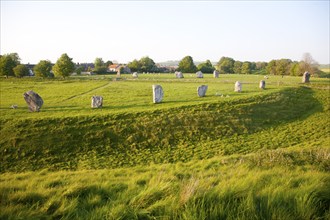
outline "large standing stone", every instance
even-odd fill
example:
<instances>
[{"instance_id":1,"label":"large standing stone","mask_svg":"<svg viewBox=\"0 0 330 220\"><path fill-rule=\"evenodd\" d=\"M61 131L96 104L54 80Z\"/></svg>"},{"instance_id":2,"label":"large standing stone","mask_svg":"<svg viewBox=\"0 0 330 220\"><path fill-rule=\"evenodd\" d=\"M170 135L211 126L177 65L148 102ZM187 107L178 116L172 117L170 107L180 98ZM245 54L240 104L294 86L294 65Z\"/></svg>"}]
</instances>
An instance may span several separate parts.
<instances>
[{"instance_id":1,"label":"large standing stone","mask_svg":"<svg viewBox=\"0 0 330 220\"><path fill-rule=\"evenodd\" d=\"M265 89L266 82L264 81L266 80L261 80L259 84L259 88L261 89Z\"/></svg>"},{"instance_id":2,"label":"large standing stone","mask_svg":"<svg viewBox=\"0 0 330 220\"><path fill-rule=\"evenodd\" d=\"M215 70L214 70L213 74L214 78L219 78L219 73L220 75L219 71Z\"/></svg>"},{"instance_id":3,"label":"large standing stone","mask_svg":"<svg viewBox=\"0 0 330 220\"><path fill-rule=\"evenodd\" d=\"M23 95L26 102L28 106L30 111L33 112L39 112L43 104L43 100L38 94L31 90L32 91L25 92Z\"/></svg>"},{"instance_id":4,"label":"large standing stone","mask_svg":"<svg viewBox=\"0 0 330 220\"><path fill-rule=\"evenodd\" d=\"M242 90L242 86L240 82L238 81L236 81L235 86L235 90L233 91L237 92L241 92Z\"/></svg>"},{"instance_id":5,"label":"large standing stone","mask_svg":"<svg viewBox=\"0 0 330 220\"><path fill-rule=\"evenodd\" d=\"M138 78L138 74L139 73L135 72L132 74L133 78Z\"/></svg>"},{"instance_id":6,"label":"large standing stone","mask_svg":"<svg viewBox=\"0 0 330 220\"><path fill-rule=\"evenodd\" d=\"M153 103L160 103L162 101L164 94L162 87L159 85L152 85L153 91Z\"/></svg>"},{"instance_id":7,"label":"large standing stone","mask_svg":"<svg viewBox=\"0 0 330 220\"><path fill-rule=\"evenodd\" d=\"M101 96L93 96L92 98L91 107L94 108L101 108L103 104L103 97Z\"/></svg>"},{"instance_id":8,"label":"large standing stone","mask_svg":"<svg viewBox=\"0 0 330 220\"><path fill-rule=\"evenodd\" d=\"M200 71L196 72L197 79L198 78L203 78L203 73Z\"/></svg>"},{"instance_id":9,"label":"large standing stone","mask_svg":"<svg viewBox=\"0 0 330 220\"><path fill-rule=\"evenodd\" d=\"M176 78L184 78L184 77L182 72L177 72L176 70L175 74Z\"/></svg>"},{"instance_id":10,"label":"large standing stone","mask_svg":"<svg viewBox=\"0 0 330 220\"><path fill-rule=\"evenodd\" d=\"M310 73L306 71L303 75L302 82L303 83L309 83L310 81L309 82L310 77Z\"/></svg>"},{"instance_id":11,"label":"large standing stone","mask_svg":"<svg viewBox=\"0 0 330 220\"><path fill-rule=\"evenodd\" d=\"M206 94L206 90L207 92L208 86L206 85L202 85L197 88L197 92L199 97L204 97Z\"/></svg>"}]
</instances>

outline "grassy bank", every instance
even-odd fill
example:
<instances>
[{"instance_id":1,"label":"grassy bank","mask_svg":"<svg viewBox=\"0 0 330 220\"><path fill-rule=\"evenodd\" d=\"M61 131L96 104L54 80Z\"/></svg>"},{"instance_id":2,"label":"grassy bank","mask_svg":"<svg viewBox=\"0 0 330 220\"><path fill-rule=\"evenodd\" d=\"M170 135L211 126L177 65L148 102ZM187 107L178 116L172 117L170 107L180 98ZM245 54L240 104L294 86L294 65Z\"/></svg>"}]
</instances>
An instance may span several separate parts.
<instances>
[{"instance_id":1,"label":"grassy bank","mask_svg":"<svg viewBox=\"0 0 330 220\"><path fill-rule=\"evenodd\" d=\"M325 98L327 91L315 91L305 87L287 89L269 94L213 103L179 107L168 110L158 110L145 112L95 116L85 116L75 117L8 120L3 123L1 145L2 171L24 171L48 168L54 169L113 168L126 166L145 165L153 163L183 162L195 159L203 159L212 157L216 155L225 155L237 153L247 153L262 149L273 149L292 146L314 140L324 144L328 141L328 137L324 134L329 132L329 120L325 117L327 105L323 106L320 101ZM314 141L310 145L315 146Z\"/></svg>"},{"instance_id":2,"label":"grassy bank","mask_svg":"<svg viewBox=\"0 0 330 220\"><path fill-rule=\"evenodd\" d=\"M67 171L50 172L45 170L36 172L27 172L18 174L8 173L1 175L0 195L1 200L0 213L1 219L41 219L45 218L58 219L298 219L329 219L330 215L329 207L330 199L330 181L329 174L320 170L317 164L310 164L309 160L313 161L311 152L305 152L305 158L299 157L299 167L295 164L288 165L287 161L292 159L289 155L304 154L288 150L265 151L261 154L253 154L243 158L217 157L210 159L184 163L142 166L126 169ZM322 153L329 156L329 150ZM320 156L320 148L315 153ZM318 158L324 160L327 158Z\"/></svg>"}]
</instances>

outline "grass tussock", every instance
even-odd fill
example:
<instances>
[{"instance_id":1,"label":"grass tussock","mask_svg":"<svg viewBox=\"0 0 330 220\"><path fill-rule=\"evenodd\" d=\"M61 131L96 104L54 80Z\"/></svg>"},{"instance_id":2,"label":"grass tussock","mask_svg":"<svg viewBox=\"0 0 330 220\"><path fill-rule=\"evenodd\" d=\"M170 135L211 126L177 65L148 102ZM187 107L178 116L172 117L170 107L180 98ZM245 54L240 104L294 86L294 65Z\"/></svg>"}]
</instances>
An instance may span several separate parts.
<instances>
[{"instance_id":1,"label":"grass tussock","mask_svg":"<svg viewBox=\"0 0 330 220\"><path fill-rule=\"evenodd\" d=\"M91 218L114 219L240 219L323 219L329 218L330 178L329 173L318 171L313 165L307 168L289 167L281 164L271 168L260 166L251 167L250 160L245 160L240 163L232 161L217 167L214 166L215 162L221 162L225 157L220 157L188 164L180 168L173 164L147 166L142 173L139 167L134 168L103 170L46 172L46 174L37 173L27 179L16 178L21 174L6 173L1 175L2 183L0 187L1 203L0 217L4 219L14 216L28 218L42 218L46 217L68 219L87 219ZM60 184L55 187L49 188L49 183L60 178L67 184ZM188 169L192 176L184 179L176 177L178 172L185 173ZM119 178L117 172L125 172L128 174ZM20 188L16 185L27 185L25 189ZM146 181L142 184L137 183L142 179ZM34 184L28 184L31 180Z\"/></svg>"}]
</instances>

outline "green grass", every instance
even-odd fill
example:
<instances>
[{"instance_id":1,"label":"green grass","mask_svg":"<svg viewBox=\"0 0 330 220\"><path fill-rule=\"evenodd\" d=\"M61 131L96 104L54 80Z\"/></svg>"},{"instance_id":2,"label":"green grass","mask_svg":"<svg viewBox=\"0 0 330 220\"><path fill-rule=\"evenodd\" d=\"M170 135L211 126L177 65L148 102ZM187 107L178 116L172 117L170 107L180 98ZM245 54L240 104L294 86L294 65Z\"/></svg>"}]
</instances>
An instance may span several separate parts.
<instances>
[{"instance_id":1,"label":"green grass","mask_svg":"<svg viewBox=\"0 0 330 220\"><path fill-rule=\"evenodd\" d=\"M2 219L11 218L38 219L44 218L67 219L208 219L325 219L329 218L330 179L328 174L319 170L313 166L294 167L282 165L280 161L274 161L270 158L263 159L263 163L273 165L273 169L268 169L262 166L256 166L248 160L240 160L240 162L232 160L224 161L224 156L197 162L144 166L127 169L68 171L47 172L49 171L29 172L16 174L10 173L2 174L1 179L0 193L1 199L0 215ZM284 154L279 151L275 154Z\"/></svg>"},{"instance_id":2,"label":"green grass","mask_svg":"<svg viewBox=\"0 0 330 220\"><path fill-rule=\"evenodd\" d=\"M1 98L0 111L2 119L13 118L28 118L59 117L89 115L112 114L163 109L186 105L193 105L203 103L213 102L221 100L221 96L216 96L216 94L230 96L229 98L234 98L238 96L243 97L261 93L258 87L258 83L264 77L255 75L248 76L232 75L226 75L217 79L212 78L212 75L207 75L202 79L196 79L194 75L186 74L184 79L175 79L173 74L148 74L141 75L137 80L123 74L123 79L119 81L113 81L112 76L104 76L82 77L70 78L66 80L45 80L17 79L1 80ZM30 114L27 110L26 104L23 98L23 93L29 90L33 90L39 94L44 100L44 105L41 112L37 114ZM262 92L265 93L282 88L286 86L295 85L301 81L300 78L292 77L281 78L273 76L267 80L267 90ZM156 105L152 103L152 84L161 84L165 93L164 104ZM104 108L96 110L90 108L91 100L92 95L102 95L104 98ZM206 97L200 99L197 95L197 87L203 84L209 85ZM234 92L234 83L238 80L242 81L243 85L243 93L239 94ZM14 111L9 107L14 104L17 104L19 108Z\"/></svg>"},{"instance_id":3,"label":"green grass","mask_svg":"<svg viewBox=\"0 0 330 220\"><path fill-rule=\"evenodd\" d=\"M196 79L194 75L186 74L184 79L175 79L172 74L145 74L134 80L128 75L123 75L121 81L114 81L112 76L75 77L64 80L22 79L0 79L1 88L0 191L0 219L198 219L330 219L330 174L329 79L312 78L310 84L301 84L301 78L271 76L266 81L266 90L260 90L257 85L264 76L250 75L221 75L218 80L207 74L204 79ZM28 113L22 94L31 89L40 94L46 102L39 113ZM151 84L161 84L165 91L164 103L152 104ZM104 109L90 109L90 99L92 95L102 95L104 99ZM205 98L197 97L196 87L202 84L210 85ZM233 89L236 80L243 82L243 93L234 93ZM13 104L18 104L19 108L14 110L9 108Z\"/></svg>"}]
</instances>

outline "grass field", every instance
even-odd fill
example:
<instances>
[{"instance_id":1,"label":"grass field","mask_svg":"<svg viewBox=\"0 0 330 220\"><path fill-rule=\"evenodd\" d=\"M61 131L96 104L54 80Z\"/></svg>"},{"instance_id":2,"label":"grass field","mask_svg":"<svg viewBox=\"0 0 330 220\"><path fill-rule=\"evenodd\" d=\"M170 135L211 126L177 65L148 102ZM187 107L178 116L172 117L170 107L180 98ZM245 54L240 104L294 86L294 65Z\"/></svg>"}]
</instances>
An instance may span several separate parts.
<instances>
[{"instance_id":1,"label":"grass field","mask_svg":"<svg viewBox=\"0 0 330 220\"><path fill-rule=\"evenodd\" d=\"M25 78L24 79L0 79L1 99L0 108L1 116L0 153L1 157L0 178L0 219L330 219L330 174L329 79L311 78L310 84L301 84L301 77L284 77L270 76L266 81L266 90L259 90L258 83L265 77L256 75L221 75L217 80L209 75L197 80L193 74L185 74L185 79L175 79L173 74L141 74L137 80L128 75L123 75L121 80L115 80L113 75L105 76L74 77L63 80ZM22 94L32 89L44 99L44 105L39 113L29 113ZM152 84L161 84L165 94L163 102L159 104L152 104ZM92 95L104 96L103 109L90 109ZM209 85L206 97L197 97L197 85ZM234 93L234 83L238 80L243 83L243 93ZM12 104L17 104L19 109L10 109Z\"/></svg>"}]
</instances>

